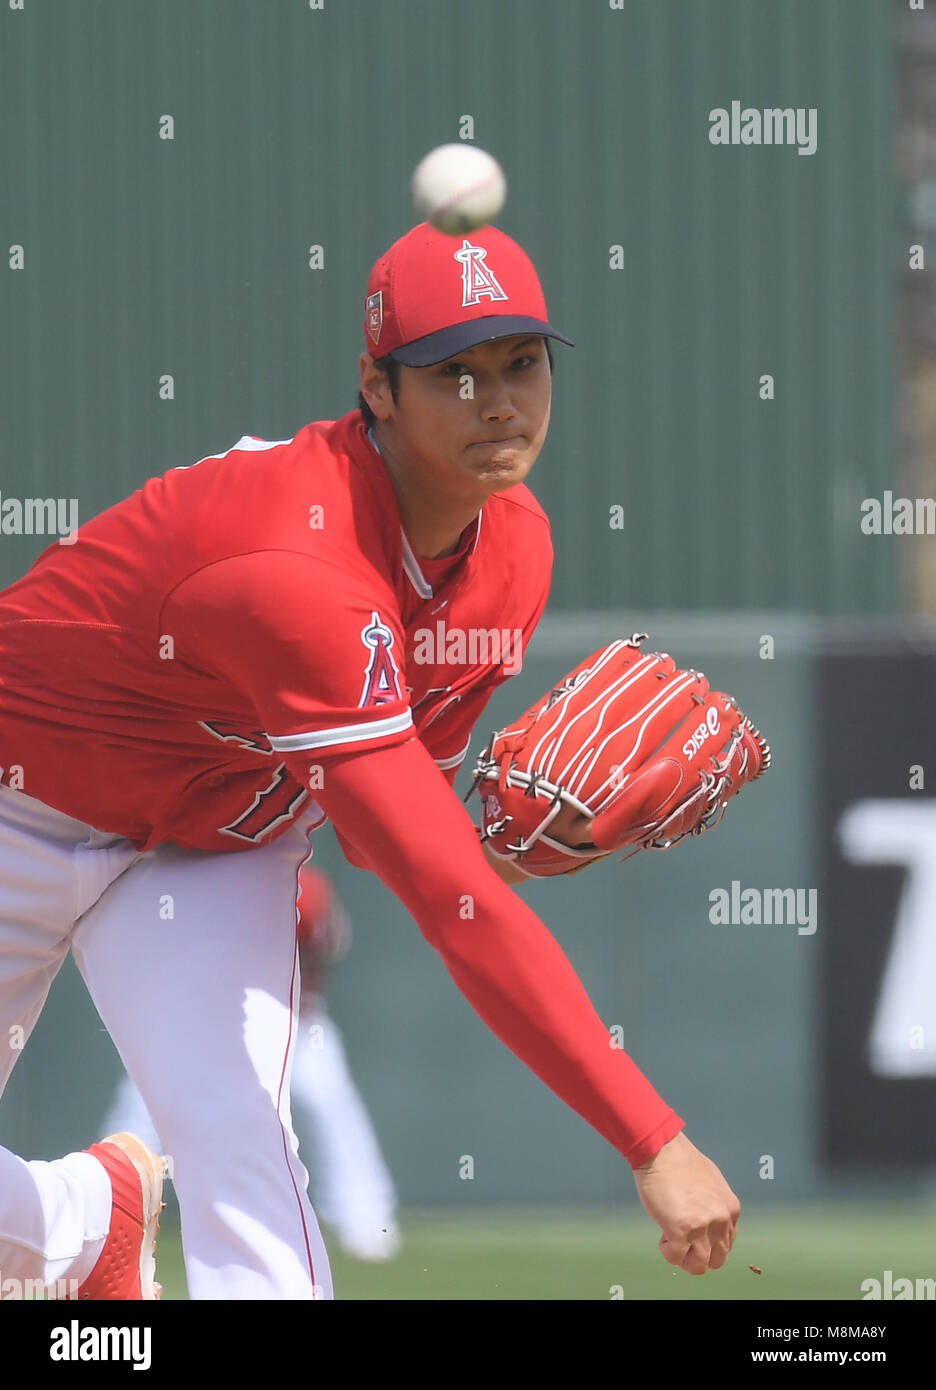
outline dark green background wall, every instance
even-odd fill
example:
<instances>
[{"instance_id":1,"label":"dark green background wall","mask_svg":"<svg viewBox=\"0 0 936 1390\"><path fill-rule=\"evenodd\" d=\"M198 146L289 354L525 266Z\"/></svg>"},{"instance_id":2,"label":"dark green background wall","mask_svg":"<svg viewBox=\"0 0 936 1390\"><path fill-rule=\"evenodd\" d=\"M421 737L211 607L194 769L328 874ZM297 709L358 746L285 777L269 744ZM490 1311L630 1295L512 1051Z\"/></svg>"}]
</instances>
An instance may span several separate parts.
<instances>
[{"instance_id":1,"label":"dark green background wall","mask_svg":"<svg viewBox=\"0 0 936 1390\"><path fill-rule=\"evenodd\" d=\"M23 245L26 269L2 274L0 488L9 495L76 495L85 518L157 473L229 446L244 432L283 439L313 418L334 418L355 405L363 291L372 261L415 220L408 203L409 173L428 148L458 138L461 115L473 115L476 142L502 160L511 190L501 225L528 248L540 270L553 319L578 345L558 350L553 427L532 482L556 522L556 607L787 607L819 612L887 611L895 604L893 550L860 537L858 501L893 485L893 284L906 250L896 244L891 156L892 7L875 0L628 0L616 11L604 0L327 0L319 11L298 0L25 0L24 12L0 11L0 119L3 131L0 246ZM707 113L731 103L818 108L818 152L806 158L789 147L712 147ZM0 581L12 580L41 548L33 539L0 538ZM761 373L776 377L776 400L757 398ZM308 269L309 246L324 248L324 270ZM625 507L624 530L608 527L611 506ZM158 397L163 374L174 377L174 400ZM158 138L163 115L174 117L174 140ZM609 247L623 247L623 269L609 269Z\"/></svg>"}]
</instances>

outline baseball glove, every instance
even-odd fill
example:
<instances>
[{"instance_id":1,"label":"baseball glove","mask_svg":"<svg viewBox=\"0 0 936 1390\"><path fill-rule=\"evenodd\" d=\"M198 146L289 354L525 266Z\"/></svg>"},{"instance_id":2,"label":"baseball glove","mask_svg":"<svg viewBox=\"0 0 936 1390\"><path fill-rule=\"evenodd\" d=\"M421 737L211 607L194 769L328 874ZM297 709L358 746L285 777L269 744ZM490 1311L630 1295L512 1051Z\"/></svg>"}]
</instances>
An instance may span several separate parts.
<instances>
[{"instance_id":1,"label":"baseball glove","mask_svg":"<svg viewBox=\"0 0 936 1390\"><path fill-rule=\"evenodd\" d=\"M730 696L712 691L702 672L679 669L668 654L640 652L647 634L637 634L596 651L524 714L517 724L494 735L476 763L470 796L477 789L483 801L481 839L497 857L514 862L529 877L570 873L621 850L668 849L689 835L699 835L719 823L729 799L766 770L771 760L768 745ZM591 841L574 846L548 832L566 807L591 819Z\"/></svg>"}]
</instances>

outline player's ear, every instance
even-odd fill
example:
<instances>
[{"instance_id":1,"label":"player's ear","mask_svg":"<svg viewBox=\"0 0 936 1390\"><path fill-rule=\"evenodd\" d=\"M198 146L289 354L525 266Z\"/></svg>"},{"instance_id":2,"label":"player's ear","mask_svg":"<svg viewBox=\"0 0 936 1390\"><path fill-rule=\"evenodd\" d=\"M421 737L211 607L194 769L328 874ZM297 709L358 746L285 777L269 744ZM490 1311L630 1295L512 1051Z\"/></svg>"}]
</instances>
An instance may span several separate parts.
<instances>
[{"instance_id":1,"label":"player's ear","mask_svg":"<svg viewBox=\"0 0 936 1390\"><path fill-rule=\"evenodd\" d=\"M371 355L365 352L361 354L359 360L361 393L376 418L384 421L392 414L394 403L389 379L385 373L377 367Z\"/></svg>"}]
</instances>

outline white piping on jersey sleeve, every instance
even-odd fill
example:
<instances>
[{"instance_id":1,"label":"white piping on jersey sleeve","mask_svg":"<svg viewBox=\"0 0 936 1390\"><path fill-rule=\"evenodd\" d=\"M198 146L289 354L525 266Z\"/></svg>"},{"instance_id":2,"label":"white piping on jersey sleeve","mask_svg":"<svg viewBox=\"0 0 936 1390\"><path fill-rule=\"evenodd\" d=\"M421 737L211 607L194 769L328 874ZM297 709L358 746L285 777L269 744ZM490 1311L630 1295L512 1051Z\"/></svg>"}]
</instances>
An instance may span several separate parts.
<instances>
[{"instance_id":1,"label":"white piping on jersey sleeve","mask_svg":"<svg viewBox=\"0 0 936 1390\"><path fill-rule=\"evenodd\" d=\"M365 723L282 736L267 735L272 748L279 752L285 752L326 747L347 742L364 742L402 731L413 725L412 714L408 708L403 713L383 719Z\"/></svg>"},{"instance_id":2,"label":"white piping on jersey sleeve","mask_svg":"<svg viewBox=\"0 0 936 1390\"><path fill-rule=\"evenodd\" d=\"M470 736L461 752L457 754L443 759L435 759L436 765L442 770L450 770L460 766L467 754L471 744Z\"/></svg>"},{"instance_id":3,"label":"white piping on jersey sleeve","mask_svg":"<svg viewBox=\"0 0 936 1390\"><path fill-rule=\"evenodd\" d=\"M404 530L401 526L401 535L403 558L403 568L412 585L421 598L425 600L434 597L434 590L424 576ZM483 514L482 510L477 517L476 532L470 554L474 551L478 544Z\"/></svg>"},{"instance_id":4,"label":"white piping on jersey sleeve","mask_svg":"<svg viewBox=\"0 0 936 1390\"><path fill-rule=\"evenodd\" d=\"M404 570L417 593L424 600L434 597L434 591L422 573L415 555L403 528L401 526L401 536Z\"/></svg>"},{"instance_id":5,"label":"white piping on jersey sleeve","mask_svg":"<svg viewBox=\"0 0 936 1390\"><path fill-rule=\"evenodd\" d=\"M229 449L213 455L205 456L191 464L177 466L171 471L179 471L197 466L203 462L225 458L228 454L240 451L247 452L268 450L292 442L292 438L283 440L267 441L254 436L244 435L233 445Z\"/></svg>"}]
</instances>

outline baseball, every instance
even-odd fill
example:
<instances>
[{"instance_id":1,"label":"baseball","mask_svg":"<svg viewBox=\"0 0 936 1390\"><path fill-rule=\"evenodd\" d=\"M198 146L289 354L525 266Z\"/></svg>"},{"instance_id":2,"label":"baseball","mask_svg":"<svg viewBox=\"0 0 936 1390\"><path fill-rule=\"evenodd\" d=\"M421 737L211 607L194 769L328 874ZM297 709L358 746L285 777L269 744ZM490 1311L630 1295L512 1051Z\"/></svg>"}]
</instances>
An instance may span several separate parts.
<instances>
[{"instance_id":1,"label":"baseball","mask_svg":"<svg viewBox=\"0 0 936 1390\"><path fill-rule=\"evenodd\" d=\"M506 179L498 162L488 153L470 144L453 143L438 147L425 156L414 171L411 183L412 202L418 214L438 229L451 235L457 235L490 223L501 212L506 196Z\"/></svg>"}]
</instances>

